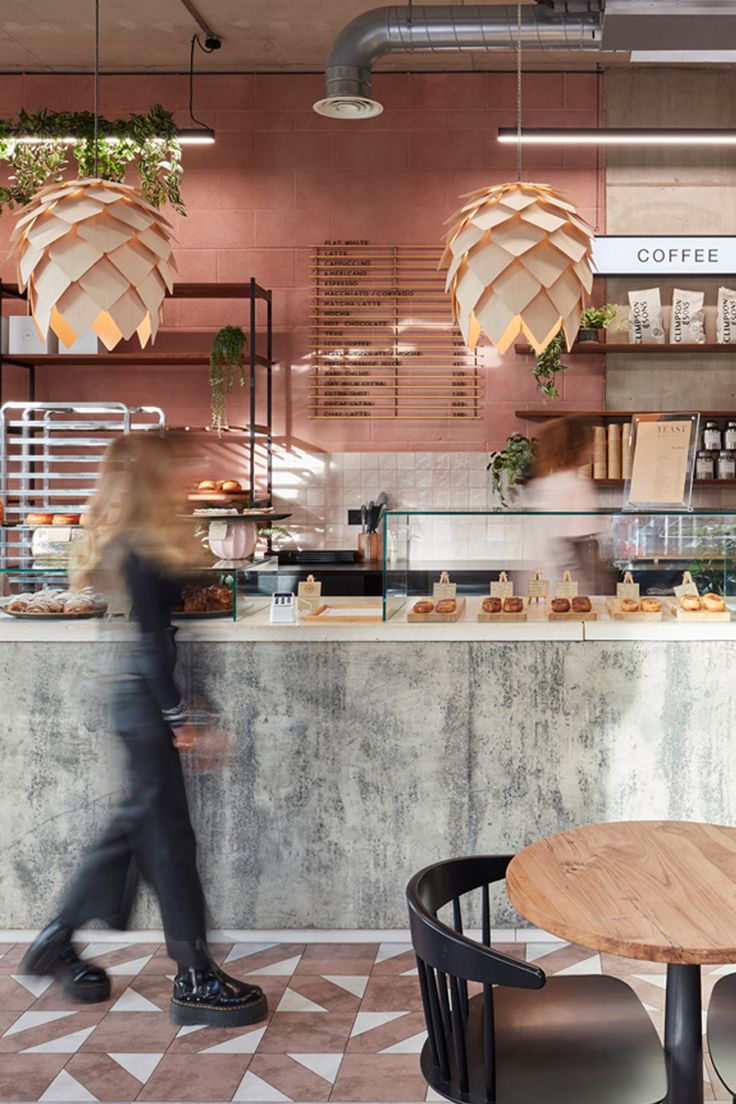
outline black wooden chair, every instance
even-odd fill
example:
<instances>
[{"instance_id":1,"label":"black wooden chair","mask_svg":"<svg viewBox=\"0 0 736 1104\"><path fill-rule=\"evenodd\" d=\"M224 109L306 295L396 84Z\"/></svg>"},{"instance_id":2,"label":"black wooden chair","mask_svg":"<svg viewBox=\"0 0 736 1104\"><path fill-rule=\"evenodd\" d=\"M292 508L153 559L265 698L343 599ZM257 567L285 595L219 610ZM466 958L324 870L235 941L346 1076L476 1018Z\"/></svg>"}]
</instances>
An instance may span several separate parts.
<instances>
[{"instance_id":1,"label":"black wooden chair","mask_svg":"<svg viewBox=\"0 0 736 1104\"><path fill-rule=\"evenodd\" d=\"M542 969L497 952L490 947L491 917L489 885L504 880L511 856L480 856L443 861L424 869L409 882L407 893L412 941L416 954L428 1038L421 1055L421 1069L430 1087L449 1100L463 1104L660 1104L667 1092L665 1057L653 1024L633 991L622 981L611 977L578 975L547 978ZM479 889L482 944L463 935L462 897ZM437 918L439 909L452 905L452 926ZM476 996L469 995L469 982L481 983L483 989Z\"/></svg>"},{"instance_id":2,"label":"black wooden chair","mask_svg":"<svg viewBox=\"0 0 736 1104\"><path fill-rule=\"evenodd\" d=\"M720 979L713 988L709 1004L707 1022L707 1040L712 1062L719 1077L736 1103L736 974L729 974Z\"/></svg>"}]
</instances>

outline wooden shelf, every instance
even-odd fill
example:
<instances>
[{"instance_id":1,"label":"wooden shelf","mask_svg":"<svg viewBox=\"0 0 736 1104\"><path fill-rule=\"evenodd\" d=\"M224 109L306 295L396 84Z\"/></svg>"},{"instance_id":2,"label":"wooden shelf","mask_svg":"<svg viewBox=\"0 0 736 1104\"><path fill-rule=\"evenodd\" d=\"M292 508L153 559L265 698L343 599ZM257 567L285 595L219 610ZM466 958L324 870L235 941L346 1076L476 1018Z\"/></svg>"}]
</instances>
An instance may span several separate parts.
<instances>
[{"instance_id":1,"label":"wooden shelf","mask_svg":"<svg viewBox=\"0 0 736 1104\"><path fill-rule=\"evenodd\" d=\"M251 282L229 283L192 283L178 282L173 285L173 291L166 298L186 298L190 299L199 298L242 298L251 299ZM2 282L0 286L3 294L19 298L26 298L26 293L20 291L16 284ZM253 294L255 298L267 301L271 300L271 291L263 288L254 281L253 286Z\"/></svg>"},{"instance_id":2,"label":"wooden shelf","mask_svg":"<svg viewBox=\"0 0 736 1104\"><path fill-rule=\"evenodd\" d=\"M45 365L52 366L84 367L101 366L167 366L176 367L209 365L209 353L183 353L177 352L167 353L139 351L141 352L103 353L82 355L62 354L40 354L33 356L27 356L16 354L3 354L1 359L4 363L26 368ZM256 354L254 358L256 364L263 367L269 367L268 359ZM246 367L250 359L247 355L245 362Z\"/></svg>"},{"instance_id":3,"label":"wooden shelf","mask_svg":"<svg viewBox=\"0 0 736 1104\"><path fill-rule=\"evenodd\" d=\"M672 353L677 354L736 354L736 344L711 343L707 344L635 344L628 342L577 342L570 351L563 351L562 355L595 355L622 354L634 355L645 354L663 355ZM517 355L535 356L530 346L518 343L513 349Z\"/></svg>"},{"instance_id":4,"label":"wooden shelf","mask_svg":"<svg viewBox=\"0 0 736 1104\"><path fill-rule=\"evenodd\" d=\"M599 420L629 420L636 414L677 413L677 411L647 411L639 409L626 411L620 410L582 410L558 409L550 407L548 408L531 408L527 410L515 410L515 417L527 420L546 420L563 417L575 417ZM727 419L736 419L736 411L720 410L697 411L702 418ZM686 410L678 413L691 413Z\"/></svg>"},{"instance_id":5,"label":"wooden shelf","mask_svg":"<svg viewBox=\"0 0 736 1104\"><path fill-rule=\"evenodd\" d=\"M725 479L701 480L695 479L693 485L699 487L736 487L736 479ZM608 486L610 487L621 486L626 482L622 479L593 479L593 483L597 486Z\"/></svg>"}]
</instances>

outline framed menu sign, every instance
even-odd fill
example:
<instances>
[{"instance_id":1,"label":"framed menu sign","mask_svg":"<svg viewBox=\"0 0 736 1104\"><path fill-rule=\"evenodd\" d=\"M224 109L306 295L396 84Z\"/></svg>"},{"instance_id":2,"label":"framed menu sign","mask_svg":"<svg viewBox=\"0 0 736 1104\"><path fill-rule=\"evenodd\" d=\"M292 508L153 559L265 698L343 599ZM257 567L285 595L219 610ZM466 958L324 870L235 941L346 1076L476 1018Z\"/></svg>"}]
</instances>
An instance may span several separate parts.
<instances>
[{"instance_id":1,"label":"framed menu sign","mask_svg":"<svg viewBox=\"0 0 736 1104\"><path fill-rule=\"evenodd\" d=\"M630 510L644 510L691 509L693 479L699 432L699 414L691 412L634 415L631 428L633 457L631 478L625 484L623 508Z\"/></svg>"}]
</instances>

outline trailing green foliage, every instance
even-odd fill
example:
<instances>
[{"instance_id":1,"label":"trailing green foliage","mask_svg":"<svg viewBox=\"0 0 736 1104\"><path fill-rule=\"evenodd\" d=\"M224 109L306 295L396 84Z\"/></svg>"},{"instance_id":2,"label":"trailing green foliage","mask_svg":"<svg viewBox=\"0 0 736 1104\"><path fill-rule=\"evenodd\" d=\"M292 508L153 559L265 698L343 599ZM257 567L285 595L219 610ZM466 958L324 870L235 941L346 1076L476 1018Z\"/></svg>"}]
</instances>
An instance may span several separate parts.
<instances>
[{"instance_id":1,"label":"trailing green foliage","mask_svg":"<svg viewBox=\"0 0 736 1104\"><path fill-rule=\"evenodd\" d=\"M524 478L531 469L534 457L535 441L518 432L508 437L503 449L491 452L487 470L491 472L491 481L493 493L497 496L503 507L508 507L508 502L505 496L504 475L507 489L513 488L519 480Z\"/></svg>"},{"instance_id":2,"label":"trailing green foliage","mask_svg":"<svg viewBox=\"0 0 736 1104\"><path fill-rule=\"evenodd\" d=\"M244 361L246 338L242 328L234 326L227 326L220 329L214 336L210 353L210 375L212 424L220 434L225 424L225 410L227 401L237 377L242 388L245 384Z\"/></svg>"},{"instance_id":3,"label":"trailing green foliage","mask_svg":"<svg viewBox=\"0 0 736 1104\"><path fill-rule=\"evenodd\" d=\"M555 376L565 368L560 359L564 344L564 335L561 329L541 354L536 357L536 362L532 368L532 372L537 382L540 392L546 396L555 399L559 397L559 393L555 385Z\"/></svg>"},{"instance_id":4,"label":"trailing green foliage","mask_svg":"<svg viewBox=\"0 0 736 1104\"><path fill-rule=\"evenodd\" d=\"M0 213L5 206L11 209L27 204L44 184L60 181L72 158L76 162L75 176L86 178L95 176L95 118L92 112L56 112L43 110L33 115L21 109L16 119L0 119L0 161L7 161L11 170L7 185L0 187ZM157 103L144 115L133 115L126 119L98 119L97 174L102 180L123 181L128 164L136 162L142 194L155 208L169 202L178 213L185 214L180 188L182 174L181 149L172 114ZM65 144L61 138L71 135L76 137L74 144ZM18 142L17 137L38 139L31 142Z\"/></svg>"}]
</instances>

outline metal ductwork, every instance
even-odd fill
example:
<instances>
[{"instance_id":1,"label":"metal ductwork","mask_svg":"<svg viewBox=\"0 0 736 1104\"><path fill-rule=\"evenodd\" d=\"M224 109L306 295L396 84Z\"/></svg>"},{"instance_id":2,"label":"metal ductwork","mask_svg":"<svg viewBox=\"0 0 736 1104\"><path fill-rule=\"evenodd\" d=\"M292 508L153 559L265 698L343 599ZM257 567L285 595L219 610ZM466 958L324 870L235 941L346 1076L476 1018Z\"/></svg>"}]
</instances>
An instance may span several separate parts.
<instances>
[{"instance_id":1,"label":"metal ductwork","mask_svg":"<svg viewBox=\"0 0 736 1104\"><path fill-rule=\"evenodd\" d=\"M338 34L329 57L326 72L326 97L313 105L316 112L331 117L355 119L379 115L383 106L372 98L372 66L377 59L389 53L427 51L478 51L516 48L519 37L516 5L487 5L387 7L374 9L355 18ZM600 0L545 0L545 6L522 8L521 40L523 48L539 51L547 49L600 52L602 18Z\"/></svg>"}]
</instances>

